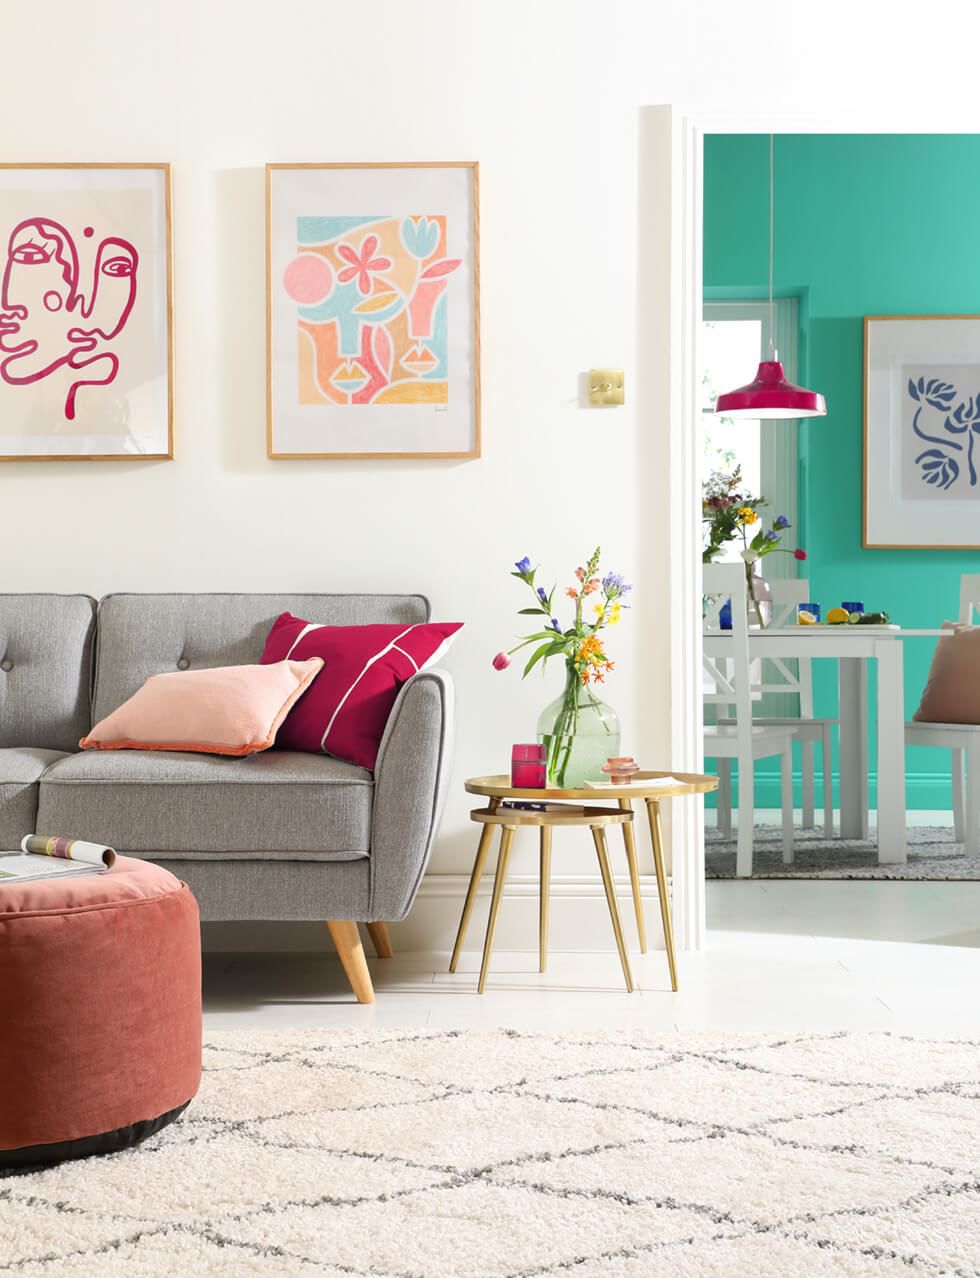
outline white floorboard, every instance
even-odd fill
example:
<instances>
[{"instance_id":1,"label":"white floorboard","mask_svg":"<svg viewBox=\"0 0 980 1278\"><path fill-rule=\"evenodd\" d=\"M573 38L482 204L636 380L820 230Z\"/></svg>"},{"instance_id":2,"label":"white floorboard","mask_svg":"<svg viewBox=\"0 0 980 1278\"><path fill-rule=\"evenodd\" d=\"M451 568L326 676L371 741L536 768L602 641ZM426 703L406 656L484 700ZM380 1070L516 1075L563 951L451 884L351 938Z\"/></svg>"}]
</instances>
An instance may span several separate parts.
<instances>
[{"instance_id":1,"label":"white floorboard","mask_svg":"<svg viewBox=\"0 0 980 1278\"><path fill-rule=\"evenodd\" d=\"M449 975L447 953L410 953L371 963L378 1000L372 1007L355 1004L334 954L208 954L205 959L205 1023L208 1028L347 1026L472 1028L509 1027L555 1030L631 1028L725 1031L889 1030L897 1033L980 1036L980 882L763 881L708 883L709 936L705 952L679 955L680 992L671 994L662 949L640 957L632 930L628 934L638 992L627 996L615 953L552 953L547 974L537 973L537 952L500 952L495 956L485 995L476 994L477 951L465 952L457 975ZM647 918L650 936L658 936L659 920L654 909Z\"/></svg>"}]
</instances>

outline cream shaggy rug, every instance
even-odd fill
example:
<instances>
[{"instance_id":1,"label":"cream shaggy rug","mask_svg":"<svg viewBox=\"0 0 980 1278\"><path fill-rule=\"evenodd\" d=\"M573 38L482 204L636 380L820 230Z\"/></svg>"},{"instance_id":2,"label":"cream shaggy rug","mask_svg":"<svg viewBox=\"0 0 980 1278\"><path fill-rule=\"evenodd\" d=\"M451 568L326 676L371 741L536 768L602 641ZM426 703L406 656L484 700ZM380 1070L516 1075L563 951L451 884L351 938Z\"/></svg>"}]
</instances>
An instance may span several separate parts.
<instances>
[{"instance_id":1,"label":"cream shaggy rug","mask_svg":"<svg viewBox=\"0 0 980 1278\"><path fill-rule=\"evenodd\" d=\"M850 1035L681 1036L318 1030L280 1033L212 1033L207 1038L205 1080L199 1097L179 1122L133 1151L0 1179L0 1274L113 1278L117 1276L326 1275L348 1278L638 1278L669 1274L671 1278L977 1275L980 1262L980 1177L978 1171L980 1044Z\"/></svg>"}]
</instances>

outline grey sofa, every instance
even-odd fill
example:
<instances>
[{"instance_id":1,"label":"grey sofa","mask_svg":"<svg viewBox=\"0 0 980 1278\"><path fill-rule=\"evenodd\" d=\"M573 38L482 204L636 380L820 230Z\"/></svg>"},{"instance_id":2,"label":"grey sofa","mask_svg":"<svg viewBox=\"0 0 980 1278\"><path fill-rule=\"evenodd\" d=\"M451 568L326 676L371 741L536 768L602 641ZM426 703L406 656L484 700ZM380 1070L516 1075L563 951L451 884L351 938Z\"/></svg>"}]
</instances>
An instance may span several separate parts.
<instances>
[{"instance_id":1,"label":"grey sofa","mask_svg":"<svg viewBox=\"0 0 980 1278\"><path fill-rule=\"evenodd\" d=\"M132 594L111 594L98 602L85 595L0 595L0 848L15 849L24 833L61 834L106 842L122 853L162 864L190 885L205 920L326 920L359 1000L374 998L356 923L368 923L378 953L391 953L385 923L405 917L416 895L443 805L451 752L454 686L445 671L425 670L404 685L389 719L374 773L327 756L272 750L241 759L179 752L141 751L78 751L78 740L98 721L132 695L150 675L162 672L257 662L273 620L285 610L322 624L412 623L428 620L428 602L421 596L298 594Z\"/></svg>"}]
</instances>

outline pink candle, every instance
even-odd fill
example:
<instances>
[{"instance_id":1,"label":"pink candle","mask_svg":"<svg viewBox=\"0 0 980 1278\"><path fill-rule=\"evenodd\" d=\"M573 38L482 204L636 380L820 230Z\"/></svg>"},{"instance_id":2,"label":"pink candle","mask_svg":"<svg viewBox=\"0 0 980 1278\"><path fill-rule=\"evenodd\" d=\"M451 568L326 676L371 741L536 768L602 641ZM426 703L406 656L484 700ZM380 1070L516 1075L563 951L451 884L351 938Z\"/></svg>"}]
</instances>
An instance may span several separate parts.
<instances>
[{"instance_id":1,"label":"pink candle","mask_svg":"<svg viewBox=\"0 0 980 1278\"><path fill-rule=\"evenodd\" d=\"M511 781L514 789L542 789L546 787L546 749L544 744L515 744L512 748Z\"/></svg>"}]
</instances>

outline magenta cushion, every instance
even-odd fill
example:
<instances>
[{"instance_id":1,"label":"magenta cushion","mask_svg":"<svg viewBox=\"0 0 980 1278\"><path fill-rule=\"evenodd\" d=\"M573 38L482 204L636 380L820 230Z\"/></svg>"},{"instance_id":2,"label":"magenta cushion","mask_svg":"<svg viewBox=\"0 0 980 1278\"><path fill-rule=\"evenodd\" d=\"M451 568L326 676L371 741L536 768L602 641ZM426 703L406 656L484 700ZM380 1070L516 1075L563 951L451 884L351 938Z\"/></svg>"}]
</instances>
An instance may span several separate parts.
<instances>
[{"instance_id":1,"label":"magenta cushion","mask_svg":"<svg viewBox=\"0 0 980 1278\"><path fill-rule=\"evenodd\" d=\"M273 624L261 658L263 664L286 660L301 661L320 656L325 666L301 700L293 708L278 732L276 748L318 753L323 752L373 770L384 729L400 689L407 680L442 657L462 623L421 623L409 625L324 626L305 621L285 612Z\"/></svg>"}]
</instances>

